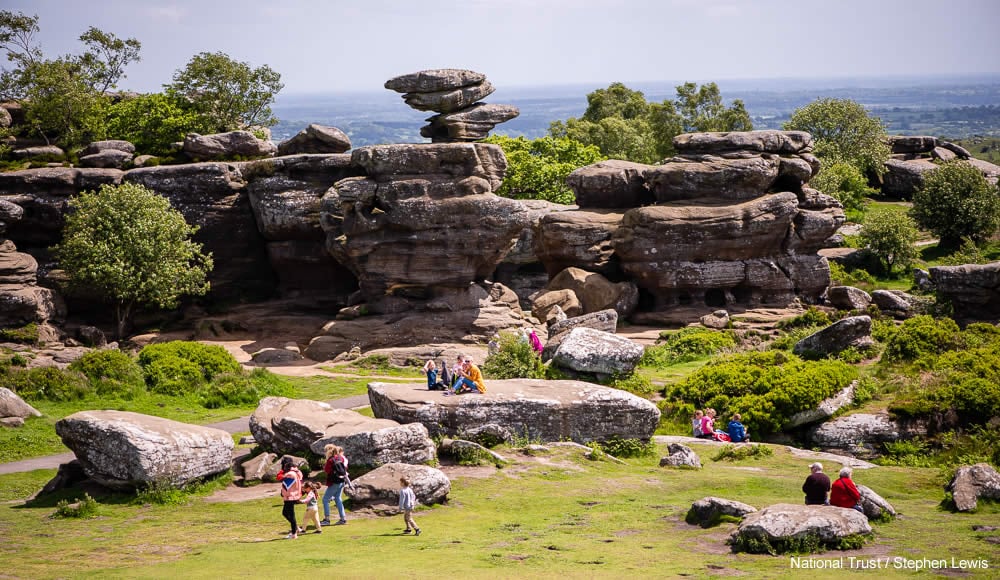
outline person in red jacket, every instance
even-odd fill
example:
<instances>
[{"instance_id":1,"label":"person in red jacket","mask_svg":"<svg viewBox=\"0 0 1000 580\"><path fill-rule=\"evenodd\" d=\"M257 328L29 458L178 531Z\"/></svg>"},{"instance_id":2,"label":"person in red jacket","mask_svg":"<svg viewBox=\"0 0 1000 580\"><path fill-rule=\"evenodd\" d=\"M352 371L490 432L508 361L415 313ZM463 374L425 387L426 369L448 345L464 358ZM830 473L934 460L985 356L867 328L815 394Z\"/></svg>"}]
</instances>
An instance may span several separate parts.
<instances>
[{"instance_id":1,"label":"person in red jacket","mask_svg":"<svg viewBox=\"0 0 1000 580\"><path fill-rule=\"evenodd\" d=\"M851 478L853 470L849 467L843 467L839 473L839 479L832 483L830 494L830 505L845 508L853 508L863 513L863 510L859 504L861 495L855 484Z\"/></svg>"}]
</instances>

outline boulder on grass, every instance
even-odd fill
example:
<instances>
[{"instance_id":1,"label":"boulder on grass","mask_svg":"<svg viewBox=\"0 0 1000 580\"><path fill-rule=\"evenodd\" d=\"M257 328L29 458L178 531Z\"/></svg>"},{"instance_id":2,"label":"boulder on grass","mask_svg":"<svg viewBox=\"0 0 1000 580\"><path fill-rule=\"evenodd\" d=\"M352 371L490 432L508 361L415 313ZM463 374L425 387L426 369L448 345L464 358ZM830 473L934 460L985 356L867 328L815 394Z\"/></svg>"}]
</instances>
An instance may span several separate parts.
<instances>
[{"instance_id":1,"label":"boulder on grass","mask_svg":"<svg viewBox=\"0 0 1000 580\"><path fill-rule=\"evenodd\" d=\"M779 553L797 549L803 542L812 539L827 547L837 547L841 540L851 537L871 534L872 530L865 515L855 510L825 506L812 506L792 504L776 504L746 515L730 539L738 551L765 552L772 549Z\"/></svg>"},{"instance_id":2,"label":"boulder on grass","mask_svg":"<svg viewBox=\"0 0 1000 580\"><path fill-rule=\"evenodd\" d=\"M687 523L705 528L712 527L718 523L723 515L735 518L742 518L748 514L756 512L756 508L742 502L709 496L696 501L692 505L685 519Z\"/></svg>"},{"instance_id":3,"label":"boulder on grass","mask_svg":"<svg viewBox=\"0 0 1000 580\"><path fill-rule=\"evenodd\" d=\"M23 419L29 417L40 417L41 413L29 404L25 402L15 393L8 388L0 387L0 418L15 417Z\"/></svg>"},{"instance_id":4,"label":"boulder on grass","mask_svg":"<svg viewBox=\"0 0 1000 580\"><path fill-rule=\"evenodd\" d=\"M897 517L897 512L891 504L870 488L866 486L858 484L856 486L861 495L860 503L866 517L870 520L878 520L888 516L892 518Z\"/></svg>"},{"instance_id":5,"label":"boulder on grass","mask_svg":"<svg viewBox=\"0 0 1000 580\"><path fill-rule=\"evenodd\" d=\"M970 511L975 510L979 499L1000 500L1000 474L993 467L986 463L980 463L970 466L964 466L959 468L952 479L946 487L947 491L951 492L955 508L959 511Z\"/></svg>"},{"instance_id":6,"label":"boulder on grass","mask_svg":"<svg viewBox=\"0 0 1000 580\"><path fill-rule=\"evenodd\" d=\"M874 345L874 340L871 335L871 318L865 315L849 317L842 319L797 342L793 349L794 354L801 356L816 356L820 357L837 354L848 348L866 349Z\"/></svg>"},{"instance_id":7,"label":"boulder on grass","mask_svg":"<svg viewBox=\"0 0 1000 580\"><path fill-rule=\"evenodd\" d=\"M428 466L397 463L389 463L353 480L354 486L345 488L345 492L355 506L371 507L381 513L389 514L398 513L398 501L401 477L407 476L419 504L428 505L445 502L450 491L451 483L447 476L440 470Z\"/></svg>"},{"instance_id":8,"label":"boulder on grass","mask_svg":"<svg viewBox=\"0 0 1000 580\"><path fill-rule=\"evenodd\" d=\"M234 445L231 435L223 430L184 423L137 413L116 411L81 411L56 422L55 428L63 443L72 450L90 478L105 486L116 489L131 489L155 484L179 487L196 480L230 470Z\"/></svg>"},{"instance_id":9,"label":"boulder on grass","mask_svg":"<svg viewBox=\"0 0 1000 580\"><path fill-rule=\"evenodd\" d=\"M659 465L663 467L667 466L676 467L686 466L700 469L702 467L699 456L690 448L681 444L671 443L668 448L668 456L661 458Z\"/></svg>"}]
</instances>

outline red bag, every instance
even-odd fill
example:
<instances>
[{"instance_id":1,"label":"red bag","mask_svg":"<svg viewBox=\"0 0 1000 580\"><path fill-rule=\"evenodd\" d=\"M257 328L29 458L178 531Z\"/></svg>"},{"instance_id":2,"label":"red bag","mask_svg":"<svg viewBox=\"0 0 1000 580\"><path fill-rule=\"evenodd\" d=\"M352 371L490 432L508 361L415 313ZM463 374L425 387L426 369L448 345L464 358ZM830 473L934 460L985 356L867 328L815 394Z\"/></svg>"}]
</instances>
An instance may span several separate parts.
<instances>
[{"instance_id":1,"label":"red bag","mask_svg":"<svg viewBox=\"0 0 1000 580\"><path fill-rule=\"evenodd\" d=\"M726 433L722 431L717 430L712 433L712 439L716 441L731 442L731 437Z\"/></svg>"}]
</instances>

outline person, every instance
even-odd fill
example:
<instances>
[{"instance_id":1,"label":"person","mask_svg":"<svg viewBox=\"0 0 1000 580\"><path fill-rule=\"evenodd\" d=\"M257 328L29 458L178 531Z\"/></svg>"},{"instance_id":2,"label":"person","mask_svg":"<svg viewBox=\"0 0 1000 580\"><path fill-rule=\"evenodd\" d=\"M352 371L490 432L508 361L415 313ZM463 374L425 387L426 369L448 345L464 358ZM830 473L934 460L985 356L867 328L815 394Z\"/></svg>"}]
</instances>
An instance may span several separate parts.
<instances>
[{"instance_id":1,"label":"person","mask_svg":"<svg viewBox=\"0 0 1000 580\"><path fill-rule=\"evenodd\" d=\"M435 390L437 381L438 372L436 366L436 364L433 359L429 359L422 368L422 372L427 376L427 384L428 390Z\"/></svg>"},{"instance_id":2,"label":"person","mask_svg":"<svg viewBox=\"0 0 1000 580\"><path fill-rule=\"evenodd\" d=\"M315 533L322 533L321 524L318 513L318 508L317 493L322 486L317 482L306 482L304 485L305 494L300 502L306 504L306 510L304 520L304 527L300 529L300 533L304 533L309 524L312 523L315 529Z\"/></svg>"},{"instance_id":3,"label":"person","mask_svg":"<svg viewBox=\"0 0 1000 580\"><path fill-rule=\"evenodd\" d=\"M533 350L537 353L541 354L543 350L543 346L541 341L537 334L535 329L531 329L529 336L529 341Z\"/></svg>"},{"instance_id":4,"label":"person","mask_svg":"<svg viewBox=\"0 0 1000 580\"><path fill-rule=\"evenodd\" d=\"M861 495L852 479L852 469L849 467L843 467L839 473L839 478L832 484L830 492L829 501L830 505L845 508L851 508L863 513L863 509L860 504Z\"/></svg>"},{"instance_id":5,"label":"person","mask_svg":"<svg viewBox=\"0 0 1000 580\"><path fill-rule=\"evenodd\" d=\"M498 334L493 334L489 341L487 345L488 349L488 354L491 355L497 354L500 350L500 343L499 345L500 338Z\"/></svg>"},{"instance_id":6,"label":"person","mask_svg":"<svg viewBox=\"0 0 1000 580\"><path fill-rule=\"evenodd\" d=\"M811 473L806 479L801 489L805 494L805 505L829 505L827 495L831 488L831 483L829 477L824 473L822 464L818 462L814 462L809 466Z\"/></svg>"},{"instance_id":7,"label":"person","mask_svg":"<svg viewBox=\"0 0 1000 580\"><path fill-rule=\"evenodd\" d=\"M464 360L459 383L460 392L470 392L474 389L481 394L485 394L487 390L480 369L472 363L472 358L467 356Z\"/></svg>"},{"instance_id":8,"label":"person","mask_svg":"<svg viewBox=\"0 0 1000 580\"><path fill-rule=\"evenodd\" d=\"M519 328L518 334L518 338L519 342L526 343L530 341L528 332L527 327Z\"/></svg>"},{"instance_id":9,"label":"person","mask_svg":"<svg viewBox=\"0 0 1000 580\"><path fill-rule=\"evenodd\" d=\"M750 440L749 435L745 427L741 422L741 416L739 413L735 413L727 426L727 432L729 435L731 441L736 443L748 441Z\"/></svg>"},{"instance_id":10,"label":"person","mask_svg":"<svg viewBox=\"0 0 1000 580\"><path fill-rule=\"evenodd\" d=\"M302 473L295 465L291 457L283 457L281 464L281 470L276 477L281 484L281 495L284 501L282 515L290 524L290 532L285 539L296 539L300 529L297 524L295 513L295 508L302 495Z\"/></svg>"},{"instance_id":11,"label":"person","mask_svg":"<svg viewBox=\"0 0 1000 580\"><path fill-rule=\"evenodd\" d=\"M348 474L348 461L341 447L328 443L324 448L326 459L324 466L327 489L323 496L324 518L320 524L326 526L331 525L330 518L330 500L334 498L339 518L335 525L343 525L347 523L341 495L346 484L350 482Z\"/></svg>"},{"instance_id":12,"label":"person","mask_svg":"<svg viewBox=\"0 0 1000 580\"><path fill-rule=\"evenodd\" d=\"M701 410L696 410L692 419L692 429L693 437L700 437L702 434L701 427L702 417L704 416L704 412Z\"/></svg>"},{"instance_id":13,"label":"person","mask_svg":"<svg viewBox=\"0 0 1000 580\"><path fill-rule=\"evenodd\" d=\"M709 439L713 438L714 431L715 417L716 413L714 409L706 408L701 419L701 434L698 438L704 438Z\"/></svg>"},{"instance_id":14,"label":"person","mask_svg":"<svg viewBox=\"0 0 1000 580\"><path fill-rule=\"evenodd\" d=\"M401 477L400 480L401 487L399 495L399 509L403 511L404 521L406 527L403 533L408 534L414 532L417 537L421 532L420 528L416 525L412 517L412 511L416 505L416 497L410 485L410 480L406 477Z\"/></svg>"},{"instance_id":15,"label":"person","mask_svg":"<svg viewBox=\"0 0 1000 580\"><path fill-rule=\"evenodd\" d=\"M453 378L450 389L446 389L444 393L445 396L454 394L458 394L461 386L462 375L464 363L464 355L460 354L457 357L456 362L451 369L451 374Z\"/></svg>"}]
</instances>

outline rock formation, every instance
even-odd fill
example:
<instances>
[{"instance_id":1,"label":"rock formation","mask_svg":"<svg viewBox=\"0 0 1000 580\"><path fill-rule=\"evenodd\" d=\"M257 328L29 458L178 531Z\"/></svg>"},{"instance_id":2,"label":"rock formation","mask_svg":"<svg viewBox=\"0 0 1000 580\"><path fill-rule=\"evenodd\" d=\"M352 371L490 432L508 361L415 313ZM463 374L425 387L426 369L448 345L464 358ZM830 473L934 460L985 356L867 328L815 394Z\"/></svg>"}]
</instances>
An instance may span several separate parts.
<instances>
[{"instance_id":1,"label":"rock formation","mask_svg":"<svg viewBox=\"0 0 1000 580\"><path fill-rule=\"evenodd\" d=\"M986 178L995 184L1000 176L1000 166L984 161L972 158L970 153L959 145L943 141L931 136L891 136L889 140L892 156L885 164L886 172L883 176L881 190L884 195L906 199L910 199L915 191L922 186L926 173L935 169L939 166L935 161L944 162L955 160L961 160L974 166L981 171Z\"/></svg>"},{"instance_id":2,"label":"rock formation","mask_svg":"<svg viewBox=\"0 0 1000 580\"><path fill-rule=\"evenodd\" d=\"M55 429L65 445L73 451L89 477L105 486L118 489L128 489L156 484L178 486L231 469L233 444L231 434L219 429L193 425L137 413L114 411L82 411L68 416L56 423Z\"/></svg>"},{"instance_id":3,"label":"rock formation","mask_svg":"<svg viewBox=\"0 0 1000 580\"><path fill-rule=\"evenodd\" d=\"M25 213L22 207L0 198L0 327L17 327L32 323L44 323L50 320L58 322L66 315L65 306L60 296L53 290L38 286L37 281L38 263L30 254L19 252L12 241L3 237L9 225L18 223Z\"/></svg>"},{"instance_id":4,"label":"rock formation","mask_svg":"<svg viewBox=\"0 0 1000 580\"><path fill-rule=\"evenodd\" d=\"M4 387L0 387L0 426L17 427L24 425L24 419L31 417L40 417L41 413L29 404L24 401L14 392Z\"/></svg>"},{"instance_id":5,"label":"rock formation","mask_svg":"<svg viewBox=\"0 0 1000 580\"><path fill-rule=\"evenodd\" d=\"M430 123L420 129L421 136L431 139L433 143L470 142L486 138L495 126L518 116L519 110L511 105L486 104L477 102L489 95L495 90L483 74L469 70L453 69L432 69L404 75L386 81L385 88L404 94L403 98L408 105L420 111L432 111L440 113L425 120Z\"/></svg>"},{"instance_id":6,"label":"rock formation","mask_svg":"<svg viewBox=\"0 0 1000 580\"><path fill-rule=\"evenodd\" d=\"M957 469L954 476L945 489L952 493L952 497L955 507L958 511L971 511L976 509L979 499L1000 500L1000 474L989 463L979 463L974 465L961 467Z\"/></svg>"},{"instance_id":7,"label":"rock formation","mask_svg":"<svg viewBox=\"0 0 1000 580\"><path fill-rule=\"evenodd\" d=\"M982 265L974 264L955 266L943 266L930 268L930 277L935 287L939 300L947 300L953 305L955 319L964 322L980 320L997 320L1000 316L1000 261Z\"/></svg>"},{"instance_id":8,"label":"rock formation","mask_svg":"<svg viewBox=\"0 0 1000 580\"><path fill-rule=\"evenodd\" d=\"M552 365L572 374L579 374L587 377L594 376L599 382L614 376L627 376L632 373L645 351L642 346L624 337L591 328L581 326L572 329L555 350L552 355Z\"/></svg>"},{"instance_id":9,"label":"rock formation","mask_svg":"<svg viewBox=\"0 0 1000 580\"><path fill-rule=\"evenodd\" d=\"M413 491L419 504L426 505L445 502L451 488L451 482L443 472L433 467L398 463L389 463L353 480L354 486L345 488L345 493L352 500L352 505L370 507L380 513L389 514L398 513L399 479L405 476L410 480Z\"/></svg>"},{"instance_id":10,"label":"rock formation","mask_svg":"<svg viewBox=\"0 0 1000 580\"><path fill-rule=\"evenodd\" d=\"M812 535L823 544L832 547L837 547L839 540L852 536L872 534L872 530L866 517L861 513L852 509L823 506L813 506L786 504L776 504L746 515L731 537L731 543L750 549L755 545L765 549L768 545L778 546L787 541L800 541Z\"/></svg>"},{"instance_id":11,"label":"rock formation","mask_svg":"<svg viewBox=\"0 0 1000 580\"><path fill-rule=\"evenodd\" d=\"M290 139L279 144L277 150L278 154L282 156L301 154L336 154L343 153L351 148L350 138L340 128L311 124Z\"/></svg>"},{"instance_id":12,"label":"rock formation","mask_svg":"<svg viewBox=\"0 0 1000 580\"><path fill-rule=\"evenodd\" d=\"M699 469L702 467L699 456L691 448L681 444L675 443L671 443L668 448L668 455L660 459L659 467L687 467Z\"/></svg>"},{"instance_id":13,"label":"rock formation","mask_svg":"<svg viewBox=\"0 0 1000 580\"><path fill-rule=\"evenodd\" d=\"M872 327L871 317L864 315L844 318L798 341L793 348L793 353L801 356L814 357L823 357L836 354L848 348L863 350L874 346L875 342L871 335Z\"/></svg>"},{"instance_id":14,"label":"rock formation","mask_svg":"<svg viewBox=\"0 0 1000 580\"><path fill-rule=\"evenodd\" d=\"M274 156L278 148L270 141L257 138L254 134L248 131L232 131L230 132L207 135L201 135L194 133L189 134L185 137L182 148L183 153L195 161L220 160L234 159L238 157L247 158Z\"/></svg>"},{"instance_id":15,"label":"rock formation","mask_svg":"<svg viewBox=\"0 0 1000 580\"><path fill-rule=\"evenodd\" d=\"M619 438L650 439L659 421L659 411L653 403L624 391L577 381L551 381L528 379L487 380L487 393L445 397L438 392L426 390L425 385L369 383L368 392L374 416L404 423L419 422L424 424L432 436L445 435L452 437L486 423L495 423L518 435L549 441L571 440L581 443Z\"/></svg>"}]
</instances>

